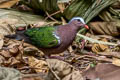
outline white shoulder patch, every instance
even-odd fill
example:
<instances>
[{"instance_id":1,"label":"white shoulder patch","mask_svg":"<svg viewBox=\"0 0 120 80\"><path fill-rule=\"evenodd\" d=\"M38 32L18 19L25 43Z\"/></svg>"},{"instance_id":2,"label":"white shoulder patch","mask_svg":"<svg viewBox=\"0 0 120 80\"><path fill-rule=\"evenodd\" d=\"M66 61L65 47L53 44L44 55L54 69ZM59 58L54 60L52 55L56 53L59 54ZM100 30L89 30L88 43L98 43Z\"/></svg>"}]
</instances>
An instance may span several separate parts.
<instances>
[{"instance_id":1,"label":"white shoulder patch","mask_svg":"<svg viewBox=\"0 0 120 80\"><path fill-rule=\"evenodd\" d=\"M59 45L60 43L60 37L55 34L55 32L53 32L53 34L58 40Z\"/></svg>"}]
</instances>

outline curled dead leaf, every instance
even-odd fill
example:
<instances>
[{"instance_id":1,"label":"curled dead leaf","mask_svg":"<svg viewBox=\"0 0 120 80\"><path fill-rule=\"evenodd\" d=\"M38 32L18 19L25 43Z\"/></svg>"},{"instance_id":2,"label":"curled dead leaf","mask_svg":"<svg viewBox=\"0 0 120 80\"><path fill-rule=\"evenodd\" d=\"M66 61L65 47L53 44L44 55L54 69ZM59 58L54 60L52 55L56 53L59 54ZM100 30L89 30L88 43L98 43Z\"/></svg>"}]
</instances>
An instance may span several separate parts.
<instances>
[{"instance_id":1,"label":"curled dead leaf","mask_svg":"<svg viewBox=\"0 0 120 80\"><path fill-rule=\"evenodd\" d=\"M19 54L20 50L19 51L20 44L18 43L13 43L11 44L7 47L9 52L11 56L15 56Z\"/></svg>"},{"instance_id":2,"label":"curled dead leaf","mask_svg":"<svg viewBox=\"0 0 120 80\"><path fill-rule=\"evenodd\" d=\"M80 72L81 71L73 71L73 72L61 80L84 80Z\"/></svg>"},{"instance_id":3,"label":"curled dead leaf","mask_svg":"<svg viewBox=\"0 0 120 80\"><path fill-rule=\"evenodd\" d=\"M74 80L84 80L80 77L82 77L79 71L75 70L73 66L65 62L55 59L48 59L46 60L51 71L49 71L48 78L51 80L53 80L55 78L62 80L71 80L69 79Z\"/></svg>"},{"instance_id":4,"label":"curled dead leaf","mask_svg":"<svg viewBox=\"0 0 120 80\"><path fill-rule=\"evenodd\" d=\"M42 60L39 60L32 56L29 56L28 59L28 63L31 68L35 68L34 69L37 73L42 72L48 72L48 67L46 62Z\"/></svg>"},{"instance_id":5,"label":"curled dead leaf","mask_svg":"<svg viewBox=\"0 0 120 80\"><path fill-rule=\"evenodd\" d=\"M3 50L0 52L0 56L1 54L4 58L8 58L7 59L11 57L11 53L10 55L9 51L5 50Z\"/></svg>"},{"instance_id":6,"label":"curled dead leaf","mask_svg":"<svg viewBox=\"0 0 120 80\"><path fill-rule=\"evenodd\" d=\"M92 47L92 51L96 53L101 52L106 52L110 51L109 48L109 46L108 45L100 44L94 44ZM101 40L107 42L107 39L104 38Z\"/></svg>"},{"instance_id":7,"label":"curled dead leaf","mask_svg":"<svg viewBox=\"0 0 120 80\"><path fill-rule=\"evenodd\" d=\"M49 67L54 70L55 73L61 78L62 78L67 75L71 73L73 69L72 65L69 64L65 62L55 59L49 59L45 60L47 61Z\"/></svg>"},{"instance_id":8,"label":"curled dead leaf","mask_svg":"<svg viewBox=\"0 0 120 80\"><path fill-rule=\"evenodd\" d=\"M6 66L14 65L20 63L20 61L19 61L14 57L13 57L9 58L9 59L4 61L3 65Z\"/></svg>"},{"instance_id":9,"label":"curled dead leaf","mask_svg":"<svg viewBox=\"0 0 120 80\"><path fill-rule=\"evenodd\" d=\"M15 54L18 52L18 46L13 46L13 48L9 49L9 52L14 55Z\"/></svg>"},{"instance_id":10,"label":"curled dead leaf","mask_svg":"<svg viewBox=\"0 0 120 80\"><path fill-rule=\"evenodd\" d=\"M33 46L29 45L28 46L24 45L25 46L24 49L24 54L27 55L31 55L35 56L36 55L40 57L44 56L44 53L40 50L37 48Z\"/></svg>"}]
</instances>

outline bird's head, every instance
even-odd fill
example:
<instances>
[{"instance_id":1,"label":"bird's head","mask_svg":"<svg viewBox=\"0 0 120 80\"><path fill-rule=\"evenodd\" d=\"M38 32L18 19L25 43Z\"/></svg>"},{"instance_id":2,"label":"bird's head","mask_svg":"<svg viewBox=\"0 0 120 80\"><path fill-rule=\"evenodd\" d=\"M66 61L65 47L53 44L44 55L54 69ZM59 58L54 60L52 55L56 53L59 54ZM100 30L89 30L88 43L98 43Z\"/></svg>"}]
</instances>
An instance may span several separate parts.
<instances>
[{"instance_id":1,"label":"bird's head","mask_svg":"<svg viewBox=\"0 0 120 80\"><path fill-rule=\"evenodd\" d=\"M71 23L72 23L81 28L83 27L87 29L88 29L90 28L86 25L84 20L82 19L84 18L78 17L74 17L68 22Z\"/></svg>"}]
</instances>

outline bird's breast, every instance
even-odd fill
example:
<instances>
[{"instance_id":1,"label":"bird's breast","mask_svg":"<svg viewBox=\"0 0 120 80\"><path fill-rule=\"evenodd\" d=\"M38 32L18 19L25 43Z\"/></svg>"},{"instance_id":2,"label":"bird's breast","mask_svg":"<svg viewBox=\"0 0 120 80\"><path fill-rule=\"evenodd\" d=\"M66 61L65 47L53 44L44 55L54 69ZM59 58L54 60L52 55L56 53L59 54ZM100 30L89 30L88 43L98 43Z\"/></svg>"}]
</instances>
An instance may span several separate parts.
<instances>
[{"instance_id":1,"label":"bird's breast","mask_svg":"<svg viewBox=\"0 0 120 80\"><path fill-rule=\"evenodd\" d=\"M42 49L45 54L57 54L62 52L66 50L70 45L73 41L76 35L76 32L73 30L69 28L71 27L67 27L63 26L66 28L59 27L61 28L58 28L58 30L56 32L57 37L61 38L60 39L60 45L56 47L47 49Z\"/></svg>"}]
</instances>

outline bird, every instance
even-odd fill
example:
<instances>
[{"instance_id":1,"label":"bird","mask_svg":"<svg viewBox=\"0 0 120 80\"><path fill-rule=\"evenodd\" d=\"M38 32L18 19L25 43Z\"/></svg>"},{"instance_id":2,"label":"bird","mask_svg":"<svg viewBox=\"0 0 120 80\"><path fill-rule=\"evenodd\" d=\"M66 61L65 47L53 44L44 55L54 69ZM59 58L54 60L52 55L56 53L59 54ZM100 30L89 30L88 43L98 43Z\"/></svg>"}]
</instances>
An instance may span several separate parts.
<instances>
[{"instance_id":1,"label":"bird","mask_svg":"<svg viewBox=\"0 0 120 80\"><path fill-rule=\"evenodd\" d=\"M84 19L81 17L73 17L68 23L64 25L52 26L49 25L49 26L36 27L21 31L17 31L16 34L12 35L6 35L5 37L9 38L13 38L17 40L23 40L24 38L24 41L33 45L40 49L45 55L50 56L52 54L58 54L63 52L71 45L75 38L78 31L83 28L89 29L89 28L85 23Z\"/></svg>"}]
</instances>

